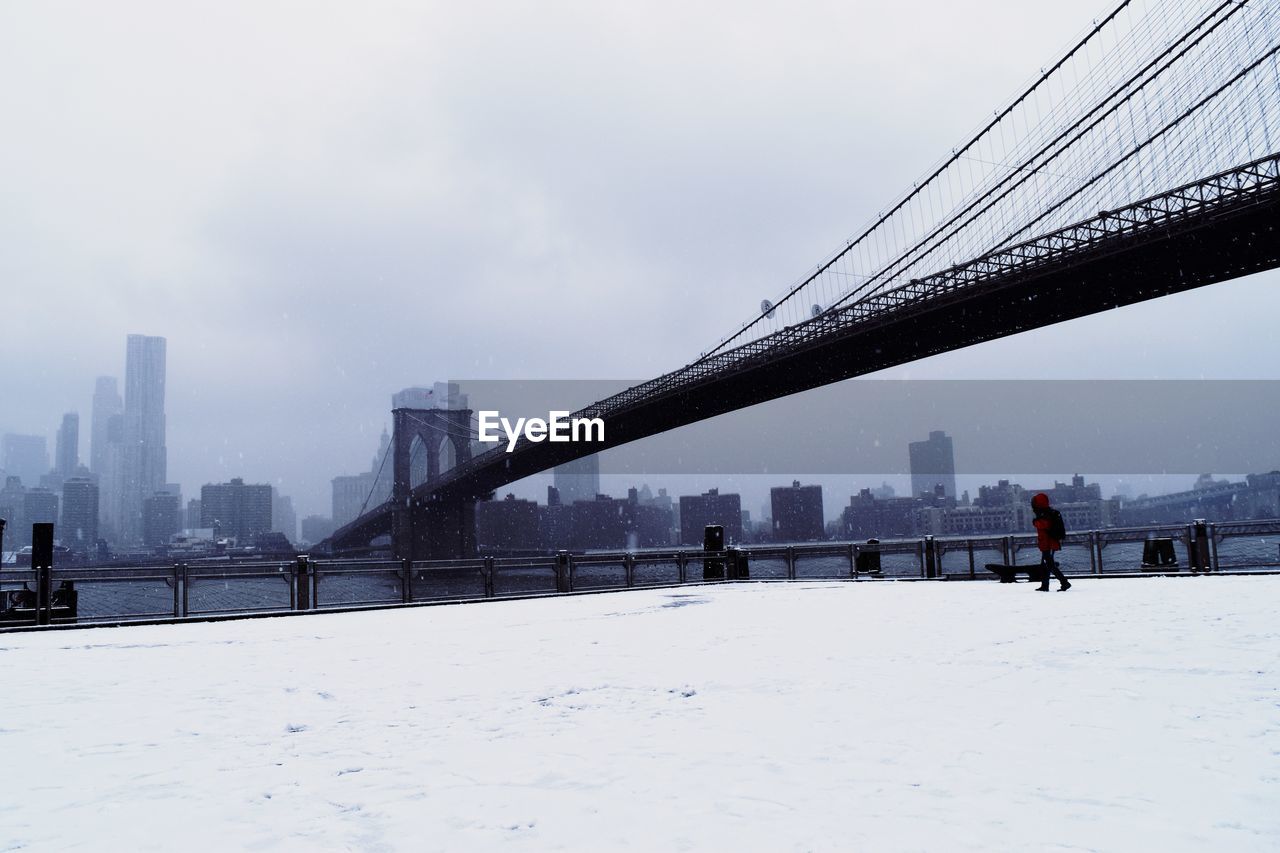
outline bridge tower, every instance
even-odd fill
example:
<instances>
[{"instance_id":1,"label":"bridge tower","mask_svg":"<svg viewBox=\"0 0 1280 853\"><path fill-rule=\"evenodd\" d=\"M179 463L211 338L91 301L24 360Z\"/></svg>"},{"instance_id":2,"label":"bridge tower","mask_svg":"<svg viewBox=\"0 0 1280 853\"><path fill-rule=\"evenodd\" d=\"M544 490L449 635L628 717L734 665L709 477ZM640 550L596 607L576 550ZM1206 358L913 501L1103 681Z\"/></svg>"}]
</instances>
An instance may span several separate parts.
<instances>
[{"instance_id":1,"label":"bridge tower","mask_svg":"<svg viewBox=\"0 0 1280 853\"><path fill-rule=\"evenodd\" d=\"M415 497L412 479L416 452L425 455L427 483L441 476L440 449L447 446L452 449L455 464L461 464L471 459L471 409L415 408L398 408L393 410L394 434L392 440L393 486L392 499L396 508L392 524L392 546L396 558L417 560L462 558L474 555L475 548L475 498L444 501Z\"/></svg>"}]
</instances>

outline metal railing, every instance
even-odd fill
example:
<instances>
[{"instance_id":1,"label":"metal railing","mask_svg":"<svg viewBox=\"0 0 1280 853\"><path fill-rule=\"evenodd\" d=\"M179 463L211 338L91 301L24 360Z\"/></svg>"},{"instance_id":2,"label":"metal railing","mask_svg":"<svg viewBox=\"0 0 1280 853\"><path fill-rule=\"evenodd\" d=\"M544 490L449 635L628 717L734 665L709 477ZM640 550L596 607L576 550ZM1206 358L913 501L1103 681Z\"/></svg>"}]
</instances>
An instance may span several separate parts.
<instances>
[{"instance_id":1,"label":"metal railing","mask_svg":"<svg viewBox=\"0 0 1280 853\"><path fill-rule=\"evenodd\" d=\"M551 595L600 590L746 580L994 579L987 563L1032 567L1041 561L1034 534L1005 536L933 537L860 542L824 542L753 546L715 551L696 549L604 552L436 561L380 560L316 560L303 555L289 561L173 565L166 567L20 569L0 572L0 631L38 624L88 624L356 608ZM1260 521L1185 524L1097 530L1068 534L1058 559L1067 575L1112 575L1144 571L1243 572L1280 569L1280 518ZM42 571L52 595L37 601ZM1160 560L1145 560L1156 552Z\"/></svg>"}]
</instances>

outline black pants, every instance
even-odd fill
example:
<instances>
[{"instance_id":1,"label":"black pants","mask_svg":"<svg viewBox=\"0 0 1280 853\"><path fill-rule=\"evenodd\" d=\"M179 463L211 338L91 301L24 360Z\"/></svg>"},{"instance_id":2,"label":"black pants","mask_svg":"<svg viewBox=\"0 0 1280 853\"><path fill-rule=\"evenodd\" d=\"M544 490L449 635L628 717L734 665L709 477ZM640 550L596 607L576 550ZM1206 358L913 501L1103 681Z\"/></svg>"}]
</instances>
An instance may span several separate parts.
<instances>
[{"instance_id":1,"label":"black pants","mask_svg":"<svg viewBox=\"0 0 1280 853\"><path fill-rule=\"evenodd\" d=\"M1049 583L1050 573L1064 586L1068 583L1058 567L1054 557L1054 552L1050 550L1044 550L1042 553L1042 586L1047 588Z\"/></svg>"}]
</instances>

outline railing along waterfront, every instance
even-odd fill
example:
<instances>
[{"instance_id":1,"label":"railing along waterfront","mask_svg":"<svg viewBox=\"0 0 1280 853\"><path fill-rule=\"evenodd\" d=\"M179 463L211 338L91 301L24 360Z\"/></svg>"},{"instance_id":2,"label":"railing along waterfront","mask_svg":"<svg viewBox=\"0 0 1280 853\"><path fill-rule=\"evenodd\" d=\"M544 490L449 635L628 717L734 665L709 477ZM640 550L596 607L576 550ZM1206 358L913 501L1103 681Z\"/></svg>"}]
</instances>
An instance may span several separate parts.
<instances>
[{"instance_id":1,"label":"railing along waterfront","mask_svg":"<svg viewBox=\"0 0 1280 853\"><path fill-rule=\"evenodd\" d=\"M515 557L507 556L442 561L297 559L278 561L191 563L143 567L54 567L50 572L50 600L40 605L36 598L40 572L29 567L0 571L0 631L38 624L93 624L406 605L431 602L472 601L690 583L775 580L996 579L985 567L990 563L1031 567L1041 561L1033 534L754 545L718 551L682 548ZM1144 572L1253 572L1280 569L1280 519L1103 529L1068 534L1058 559L1068 576L1109 575Z\"/></svg>"}]
</instances>

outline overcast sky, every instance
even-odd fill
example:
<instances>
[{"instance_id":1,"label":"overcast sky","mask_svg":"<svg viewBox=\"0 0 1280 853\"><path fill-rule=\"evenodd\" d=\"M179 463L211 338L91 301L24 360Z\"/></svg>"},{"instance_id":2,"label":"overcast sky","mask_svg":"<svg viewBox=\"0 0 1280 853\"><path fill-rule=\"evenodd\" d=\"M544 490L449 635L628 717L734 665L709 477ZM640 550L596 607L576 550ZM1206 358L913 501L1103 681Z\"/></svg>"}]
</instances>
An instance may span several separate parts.
<instances>
[{"instance_id":1,"label":"overcast sky","mask_svg":"<svg viewBox=\"0 0 1280 853\"><path fill-rule=\"evenodd\" d=\"M64 410L82 414L81 457L87 459L90 400L96 375L122 376L127 333L167 337L169 475L191 498L202 483L236 477L277 484L304 513L329 513L329 479L366 468L397 389L447 378L646 378L687 362L854 232L1018 89L1108 7L1052 2L555 3L69 2L0 3L0 430L52 435ZM892 372L920 377L1277 378L1275 272L952 353Z\"/></svg>"}]
</instances>

